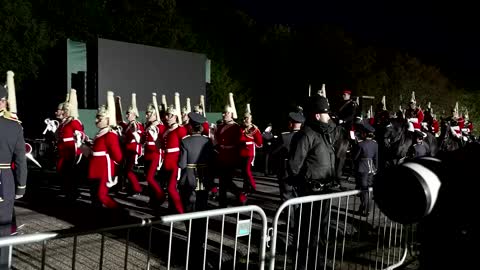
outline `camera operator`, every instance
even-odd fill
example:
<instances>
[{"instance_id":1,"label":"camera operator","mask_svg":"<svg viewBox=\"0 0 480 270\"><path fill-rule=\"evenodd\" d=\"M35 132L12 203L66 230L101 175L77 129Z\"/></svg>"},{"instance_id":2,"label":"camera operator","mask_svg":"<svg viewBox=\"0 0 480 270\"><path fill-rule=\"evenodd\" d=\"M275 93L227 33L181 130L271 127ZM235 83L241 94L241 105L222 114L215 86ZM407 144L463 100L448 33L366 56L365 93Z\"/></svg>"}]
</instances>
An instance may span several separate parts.
<instances>
[{"instance_id":1,"label":"camera operator","mask_svg":"<svg viewBox=\"0 0 480 270\"><path fill-rule=\"evenodd\" d=\"M476 254L474 246L477 235L478 222L474 221L476 217L475 207L478 188L477 173L473 170L460 170L456 168L475 168L479 163L480 145L473 144L453 152L442 152L437 155L438 159L427 157L414 160L389 169L379 176L374 183L374 198L381 210L392 220L403 224L418 223L418 240L420 244L420 259L421 269L472 269Z\"/></svg>"}]
</instances>

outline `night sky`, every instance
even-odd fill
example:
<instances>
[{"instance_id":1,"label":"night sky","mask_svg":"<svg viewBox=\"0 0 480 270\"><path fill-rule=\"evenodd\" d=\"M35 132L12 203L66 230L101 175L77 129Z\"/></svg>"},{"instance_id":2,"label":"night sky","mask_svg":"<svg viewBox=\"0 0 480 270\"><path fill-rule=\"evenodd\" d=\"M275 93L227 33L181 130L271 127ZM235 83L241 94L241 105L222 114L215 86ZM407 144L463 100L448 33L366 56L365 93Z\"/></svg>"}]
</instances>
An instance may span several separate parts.
<instances>
[{"instance_id":1,"label":"night sky","mask_svg":"<svg viewBox=\"0 0 480 270\"><path fill-rule=\"evenodd\" d=\"M361 41L374 46L396 48L411 55L419 58L425 63L435 65L453 81L457 86L472 89L478 89L476 77L480 71L480 35L480 15L474 3L466 4L461 1L446 1L442 4L437 1L352 1L290 0L235 0L235 5L246 12L260 23L277 23L297 25L306 24L320 24L324 23L341 26L349 33Z\"/></svg>"}]
</instances>

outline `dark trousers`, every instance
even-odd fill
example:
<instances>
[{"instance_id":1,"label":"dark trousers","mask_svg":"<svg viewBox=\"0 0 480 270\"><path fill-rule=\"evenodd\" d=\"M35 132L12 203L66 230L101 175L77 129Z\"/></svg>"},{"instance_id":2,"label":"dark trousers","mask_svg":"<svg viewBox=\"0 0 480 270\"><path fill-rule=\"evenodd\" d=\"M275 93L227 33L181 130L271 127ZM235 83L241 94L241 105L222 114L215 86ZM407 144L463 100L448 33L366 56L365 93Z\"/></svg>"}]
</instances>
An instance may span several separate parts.
<instances>
[{"instance_id":1,"label":"dark trousers","mask_svg":"<svg viewBox=\"0 0 480 270\"><path fill-rule=\"evenodd\" d=\"M220 189L219 194L219 204L221 208L227 207L227 194L226 196L227 190L231 192L238 198L240 194L240 190L239 189L233 181L233 177L235 172L235 167L226 165L222 166L218 166L217 169L219 172L219 185Z\"/></svg>"},{"instance_id":2,"label":"dark trousers","mask_svg":"<svg viewBox=\"0 0 480 270\"><path fill-rule=\"evenodd\" d=\"M325 252L329 220L329 216L330 200L324 200L323 202L305 203L302 206L295 209L296 224L298 224L293 232L295 237L294 238L293 245L290 251L295 252L298 242L297 269L316 269L314 266L315 262L315 258L317 258L317 268L322 265Z\"/></svg>"},{"instance_id":3,"label":"dark trousers","mask_svg":"<svg viewBox=\"0 0 480 270\"><path fill-rule=\"evenodd\" d=\"M76 159L64 159L62 163L62 167L60 169L60 173L62 184L62 188L67 200L75 200L79 197L78 185L80 176L80 172L76 163ZM82 157L83 160L86 157Z\"/></svg>"},{"instance_id":4,"label":"dark trousers","mask_svg":"<svg viewBox=\"0 0 480 270\"><path fill-rule=\"evenodd\" d=\"M280 196L281 201L284 202L288 200L293 198L298 197L295 190L292 186L287 183L288 178L280 178L282 179L277 179L279 180ZM294 229L296 227L295 224L296 219L295 218L295 211L297 210L298 206L292 206L291 210L290 211L289 221L290 225L290 229ZM288 213L288 209L287 209L285 214L287 215Z\"/></svg>"},{"instance_id":5,"label":"dark trousers","mask_svg":"<svg viewBox=\"0 0 480 270\"><path fill-rule=\"evenodd\" d=\"M373 179L373 174L369 174L368 172L356 172L356 178L355 176L356 185L356 189L360 189L362 191L360 195L361 204L360 205L359 211L363 211L366 213L370 212L369 211L369 194L368 190L371 185L372 187Z\"/></svg>"},{"instance_id":6,"label":"dark trousers","mask_svg":"<svg viewBox=\"0 0 480 270\"><path fill-rule=\"evenodd\" d=\"M200 266L204 264L203 258L204 252L204 247L206 228L206 218L202 218L198 219L191 220L190 242L189 251L189 268L201 268ZM201 211L207 210L208 206L208 190L201 190L197 191L193 190L189 187L180 187L180 193L184 207L186 212L190 212ZM185 225L188 233L190 226L190 222L186 220Z\"/></svg>"},{"instance_id":7,"label":"dark trousers","mask_svg":"<svg viewBox=\"0 0 480 270\"><path fill-rule=\"evenodd\" d=\"M14 206L14 200L6 200L0 203L0 237L8 236L11 235L12 229L12 225ZM10 247L2 247L0 250L0 270L8 269L10 257L11 255L10 251Z\"/></svg>"}]
</instances>

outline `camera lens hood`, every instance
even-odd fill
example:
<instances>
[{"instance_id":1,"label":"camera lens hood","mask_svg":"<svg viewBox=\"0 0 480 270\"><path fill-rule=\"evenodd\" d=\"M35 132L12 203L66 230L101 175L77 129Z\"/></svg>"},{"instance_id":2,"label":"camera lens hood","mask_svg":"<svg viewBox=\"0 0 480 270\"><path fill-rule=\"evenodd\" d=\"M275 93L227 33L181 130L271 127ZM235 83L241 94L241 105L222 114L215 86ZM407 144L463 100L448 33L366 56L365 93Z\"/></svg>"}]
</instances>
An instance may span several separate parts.
<instances>
[{"instance_id":1,"label":"camera lens hood","mask_svg":"<svg viewBox=\"0 0 480 270\"><path fill-rule=\"evenodd\" d=\"M434 158L423 158L412 161L406 162L394 167L388 169L378 175L373 185L374 200L385 215L392 220L404 224L408 224L417 222L427 215L431 213L436 203L441 183L442 162Z\"/></svg>"}]
</instances>

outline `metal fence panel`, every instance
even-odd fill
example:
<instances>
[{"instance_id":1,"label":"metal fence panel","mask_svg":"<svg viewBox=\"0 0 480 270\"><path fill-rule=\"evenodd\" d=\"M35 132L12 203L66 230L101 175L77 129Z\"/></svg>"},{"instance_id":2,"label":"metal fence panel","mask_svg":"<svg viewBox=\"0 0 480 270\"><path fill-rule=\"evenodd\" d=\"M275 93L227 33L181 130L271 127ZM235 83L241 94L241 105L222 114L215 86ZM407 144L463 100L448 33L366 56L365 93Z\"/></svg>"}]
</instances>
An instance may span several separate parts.
<instances>
[{"instance_id":1,"label":"metal fence panel","mask_svg":"<svg viewBox=\"0 0 480 270\"><path fill-rule=\"evenodd\" d=\"M140 223L88 231L62 230L49 233L41 233L13 236L0 238L0 247L14 246L15 262L14 266L18 269L201 269L264 269L266 257L266 244L269 238L267 232L267 218L263 210L257 205L244 206L165 216L156 221L144 220ZM270 269L394 269L402 264L408 255L414 258L417 254L414 231L415 227L406 227L388 220L372 202L367 216L354 212L359 206L359 191L344 192L296 198L283 203L277 211L273 220L273 235L268 260Z\"/></svg>"},{"instance_id":2,"label":"metal fence panel","mask_svg":"<svg viewBox=\"0 0 480 270\"><path fill-rule=\"evenodd\" d=\"M172 246L173 233L173 228L186 227L187 231L185 261L185 269L199 269L200 262L204 270L210 263L210 268L227 269L234 269L238 268L245 269L264 269L265 265L266 242L267 232L267 218L264 212L260 207L254 205L244 206L165 216L161 218L162 223L170 227L167 270L171 267L172 250L178 250ZM211 253L207 258L207 250ZM216 228L220 229L220 233L214 229ZM218 253L218 258L214 257Z\"/></svg>"},{"instance_id":3,"label":"metal fence panel","mask_svg":"<svg viewBox=\"0 0 480 270\"><path fill-rule=\"evenodd\" d=\"M407 229L403 226L387 219L371 200L371 189L369 195L368 214L358 212L361 191L351 191L294 198L283 203L278 210L273 220L272 246L270 252L270 269L392 269L403 263L407 254Z\"/></svg>"}]
</instances>

